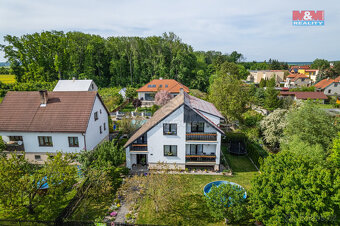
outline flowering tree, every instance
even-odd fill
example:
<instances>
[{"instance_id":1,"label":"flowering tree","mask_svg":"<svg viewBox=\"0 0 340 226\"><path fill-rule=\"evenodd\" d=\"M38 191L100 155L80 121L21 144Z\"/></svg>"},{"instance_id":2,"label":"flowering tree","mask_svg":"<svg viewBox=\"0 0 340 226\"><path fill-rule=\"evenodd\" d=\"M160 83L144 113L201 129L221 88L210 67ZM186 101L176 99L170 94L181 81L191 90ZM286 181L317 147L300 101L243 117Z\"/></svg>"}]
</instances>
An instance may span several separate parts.
<instances>
[{"instance_id":1,"label":"flowering tree","mask_svg":"<svg viewBox=\"0 0 340 226\"><path fill-rule=\"evenodd\" d=\"M276 109L271 113L267 116L260 122L260 126L264 137L264 141L272 147L278 147L280 143L280 139L282 138L283 131L287 124L286 119L286 115L288 111L289 110L281 109Z\"/></svg>"},{"instance_id":2,"label":"flowering tree","mask_svg":"<svg viewBox=\"0 0 340 226\"><path fill-rule=\"evenodd\" d=\"M155 96L155 103L158 105L162 106L169 102L172 97L170 93L169 92L164 90L161 90L157 92Z\"/></svg>"}]
</instances>

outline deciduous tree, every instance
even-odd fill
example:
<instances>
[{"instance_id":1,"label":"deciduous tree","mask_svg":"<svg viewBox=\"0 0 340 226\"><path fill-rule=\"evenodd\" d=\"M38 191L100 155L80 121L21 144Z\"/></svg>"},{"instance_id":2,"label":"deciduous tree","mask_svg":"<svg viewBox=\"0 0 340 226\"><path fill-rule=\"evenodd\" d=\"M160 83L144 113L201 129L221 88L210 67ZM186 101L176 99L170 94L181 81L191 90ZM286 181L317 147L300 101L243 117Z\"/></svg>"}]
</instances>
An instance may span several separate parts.
<instances>
[{"instance_id":1,"label":"deciduous tree","mask_svg":"<svg viewBox=\"0 0 340 226\"><path fill-rule=\"evenodd\" d=\"M155 104L160 105L158 106L162 106L169 102L172 98L171 94L167 91L165 90L161 90L157 92L155 96Z\"/></svg>"},{"instance_id":2,"label":"deciduous tree","mask_svg":"<svg viewBox=\"0 0 340 226\"><path fill-rule=\"evenodd\" d=\"M222 184L217 187L214 184L210 191L207 195L205 199L208 207L212 216L219 220L226 219L230 223L236 223L243 219L247 215L247 211L246 204L244 197L245 191L237 186L228 184Z\"/></svg>"},{"instance_id":3,"label":"deciduous tree","mask_svg":"<svg viewBox=\"0 0 340 226\"><path fill-rule=\"evenodd\" d=\"M284 151L277 154L268 156L261 167L261 173L252 182L252 188L249 197L250 197L251 211L256 220L263 222L266 225L301 225L331 224L335 223L336 212L339 208L339 170L329 169L306 158L302 158L291 152Z\"/></svg>"}]
</instances>

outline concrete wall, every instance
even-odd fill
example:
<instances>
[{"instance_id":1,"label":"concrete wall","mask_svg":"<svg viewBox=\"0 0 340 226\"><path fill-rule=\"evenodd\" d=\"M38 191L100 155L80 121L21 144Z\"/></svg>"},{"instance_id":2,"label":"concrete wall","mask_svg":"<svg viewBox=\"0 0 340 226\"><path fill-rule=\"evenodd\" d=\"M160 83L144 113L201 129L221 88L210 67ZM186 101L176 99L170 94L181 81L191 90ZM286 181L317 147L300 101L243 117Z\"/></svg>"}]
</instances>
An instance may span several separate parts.
<instances>
[{"instance_id":1,"label":"concrete wall","mask_svg":"<svg viewBox=\"0 0 340 226\"><path fill-rule=\"evenodd\" d=\"M86 148L87 150L91 150L93 149L100 143L105 139L108 139L109 133L108 117L109 117L103 105L97 96L95 100L92 112L89 120L88 127L86 131ZM95 121L94 116L94 112L98 112L98 120ZM100 125L102 128L102 134L100 134ZM104 130L104 122L106 125L106 130Z\"/></svg>"}]
</instances>

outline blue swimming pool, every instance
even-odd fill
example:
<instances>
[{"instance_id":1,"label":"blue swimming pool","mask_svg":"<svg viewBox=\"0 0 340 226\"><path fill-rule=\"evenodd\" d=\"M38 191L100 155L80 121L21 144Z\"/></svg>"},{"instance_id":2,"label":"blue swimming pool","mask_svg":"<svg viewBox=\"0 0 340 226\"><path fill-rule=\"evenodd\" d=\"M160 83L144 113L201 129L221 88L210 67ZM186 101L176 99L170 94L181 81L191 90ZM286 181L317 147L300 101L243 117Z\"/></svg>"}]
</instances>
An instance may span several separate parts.
<instances>
[{"instance_id":1,"label":"blue swimming pool","mask_svg":"<svg viewBox=\"0 0 340 226\"><path fill-rule=\"evenodd\" d=\"M213 181L215 182L211 182L206 185L203 190L204 191L204 195L207 195L210 191L213 185L217 186L217 187L221 185L222 184L227 184L234 185L245 191L244 195L244 199L246 199L247 195L246 191L245 190L243 187L235 183L227 181Z\"/></svg>"}]
</instances>

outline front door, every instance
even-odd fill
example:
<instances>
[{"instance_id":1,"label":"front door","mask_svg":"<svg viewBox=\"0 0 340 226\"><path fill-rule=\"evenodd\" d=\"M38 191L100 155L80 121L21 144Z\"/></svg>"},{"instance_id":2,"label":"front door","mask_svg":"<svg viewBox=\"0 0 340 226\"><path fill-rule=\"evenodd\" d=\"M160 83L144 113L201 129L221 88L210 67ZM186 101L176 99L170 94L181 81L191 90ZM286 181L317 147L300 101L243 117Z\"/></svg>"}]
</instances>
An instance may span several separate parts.
<instances>
[{"instance_id":1,"label":"front door","mask_svg":"<svg viewBox=\"0 0 340 226\"><path fill-rule=\"evenodd\" d=\"M145 154L137 154L137 164L144 165L146 165L147 161L147 155Z\"/></svg>"}]
</instances>

